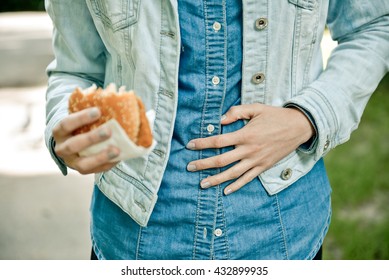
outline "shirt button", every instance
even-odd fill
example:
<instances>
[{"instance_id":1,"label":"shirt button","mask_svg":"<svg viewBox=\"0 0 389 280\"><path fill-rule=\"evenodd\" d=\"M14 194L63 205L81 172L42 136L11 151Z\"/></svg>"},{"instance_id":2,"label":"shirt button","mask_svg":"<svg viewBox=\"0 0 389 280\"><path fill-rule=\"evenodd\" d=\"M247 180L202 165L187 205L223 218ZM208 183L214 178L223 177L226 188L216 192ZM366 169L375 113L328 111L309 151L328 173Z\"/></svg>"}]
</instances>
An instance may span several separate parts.
<instances>
[{"instance_id":1,"label":"shirt button","mask_svg":"<svg viewBox=\"0 0 389 280\"><path fill-rule=\"evenodd\" d=\"M215 76L212 78L212 82L214 85L218 85L220 82L220 78L217 76Z\"/></svg>"},{"instance_id":2,"label":"shirt button","mask_svg":"<svg viewBox=\"0 0 389 280\"><path fill-rule=\"evenodd\" d=\"M265 76L264 73L259 72L259 73L254 74L252 78L252 82L255 84L260 84L265 80Z\"/></svg>"},{"instance_id":3,"label":"shirt button","mask_svg":"<svg viewBox=\"0 0 389 280\"><path fill-rule=\"evenodd\" d=\"M258 18L255 22L255 28L258 30L262 30L266 28L268 24L268 22L267 18Z\"/></svg>"},{"instance_id":4,"label":"shirt button","mask_svg":"<svg viewBox=\"0 0 389 280\"><path fill-rule=\"evenodd\" d=\"M213 24L213 28L215 32L216 30L216 32L220 30L221 28L221 24L219 22L215 21Z\"/></svg>"},{"instance_id":5,"label":"shirt button","mask_svg":"<svg viewBox=\"0 0 389 280\"><path fill-rule=\"evenodd\" d=\"M215 236L219 237L223 234L222 230L218 228L219 229L215 229L214 234Z\"/></svg>"},{"instance_id":6,"label":"shirt button","mask_svg":"<svg viewBox=\"0 0 389 280\"><path fill-rule=\"evenodd\" d=\"M284 170L283 170L281 174L281 178L286 181L287 180L289 180L292 176L293 172L292 169L288 168Z\"/></svg>"},{"instance_id":7,"label":"shirt button","mask_svg":"<svg viewBox=\"0 0 389 280\"><path fill-rule=\"evenodd\" d=\"M214 125L210 124L207 126L207 131L210 133L212 133L215 129Z\"/></svg>"}]
</instances>

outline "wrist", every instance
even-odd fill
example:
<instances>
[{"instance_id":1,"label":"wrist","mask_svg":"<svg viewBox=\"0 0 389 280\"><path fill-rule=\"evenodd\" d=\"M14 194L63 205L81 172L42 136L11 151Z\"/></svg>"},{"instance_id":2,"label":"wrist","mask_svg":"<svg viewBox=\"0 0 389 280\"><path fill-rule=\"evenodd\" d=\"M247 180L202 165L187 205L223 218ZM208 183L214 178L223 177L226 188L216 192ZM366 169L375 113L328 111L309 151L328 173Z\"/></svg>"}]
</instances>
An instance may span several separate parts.
<instances>
[{"instance_id":1,"label":"wrist","mask_svg":"<svg viewBox=\"0 0 389 280\"><path fill-rule=\"evenodd\" d=\"M294 116L293 119L293 125L297 133L299 140L299 144L302 145L308 142L315 137L316 133L316 131L312 122L309 118L303 111L298 108L294 107L289 107L286 109L290 109Z\"/></svg>"}]
</instances>

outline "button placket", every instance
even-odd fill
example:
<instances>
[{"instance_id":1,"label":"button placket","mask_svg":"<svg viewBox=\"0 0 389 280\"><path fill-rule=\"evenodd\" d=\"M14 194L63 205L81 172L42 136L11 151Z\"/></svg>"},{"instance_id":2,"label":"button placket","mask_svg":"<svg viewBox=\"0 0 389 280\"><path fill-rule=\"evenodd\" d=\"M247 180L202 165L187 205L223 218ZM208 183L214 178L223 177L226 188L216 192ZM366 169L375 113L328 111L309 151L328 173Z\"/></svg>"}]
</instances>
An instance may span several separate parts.
<instances>
[{"instance_id":1,"label":"button placket","mask_svg":"<svg viewBox=\"0 0 389 280\"><path fill-rule=\"evenodd\" d=\"M220 78L217 76L215 76L212 78L212 82L214 85L218 85L220 82Z\"/></svg>"},{"instance_id":2,"label":"button placket","mask_svg":"<svg viewBox=\"0 0 389 280\"><path fill-rule=\"evenodd\" d=\"M206 80L203 109L201 112L201 129L200 134L204 137L211 136L219 133L220 115L223 104L225 90L226 74L225 70L227 65L227 42L225 34L227 24L224 16L225 12L212 7L223 7L225 10L225 0L222 5L219 1L207 1L205 7L207 9L205 14L206 32L206 45L210 47L205 48L205 76ZM215 199L218 199L221 191L219 187L200 190L198 200L199 202L197 210L199 214L196 223L198 230L195 235L203 238L196 238L196 258L206 257L210 253L209 249L214 246L214 255L225 255L225 240L217 236L225 234L221 231L223 222L219 220L223 217L218 213L220 205L215 205ZM212 157L219 154L218 149L204 149L200 155L200 159ZM202 170L199 174L201 180L220 172L217 168L213 169ZM212 238L204 231L204 227L211 231ZM217 217L215 221L215 214Z\"/></svg>"},{"instance_id":3,"label":"button placket","mask_svg":"<svg viewBox=\"0 0 389 280\"><path fill-rule=\"evenodd\" d=\"M219 22L215 21L212 26L212 27L216 33L217 32L220 31L221 27L221 24Z\"/></svg>"},{"instance_id":4,"label":"button placket","mask_svg":"<svg viewBox=\"0 0 389 280\"><path fill-rule=\"evenodd\" d=\"M207 126L207 130L210 134L214 132L215 128L214 125L210 124Z\"/></svg>"},{"instance_id":5,"label":"button placket","mask_svg":"<svg viewBox=\"0 0 389 280\"><path fill-rule=\"evenodd\" d=\"M218 237L222 236L223 232L220 228L216 228L218 229L215 229L214 234L217 238Z\"/></svg>"}]
</instances>

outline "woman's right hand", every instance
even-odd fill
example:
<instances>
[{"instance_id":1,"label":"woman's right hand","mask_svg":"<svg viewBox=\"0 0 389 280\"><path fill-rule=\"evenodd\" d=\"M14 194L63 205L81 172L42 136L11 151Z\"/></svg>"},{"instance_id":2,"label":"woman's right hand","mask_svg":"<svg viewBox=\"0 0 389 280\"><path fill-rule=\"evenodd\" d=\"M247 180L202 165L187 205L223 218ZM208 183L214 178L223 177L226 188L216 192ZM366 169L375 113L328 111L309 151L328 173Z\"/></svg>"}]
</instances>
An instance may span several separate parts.
<instances>
[{"instance_id":1,"label":"woman's right hand","mask_svg":"<svg viewBox=\"0 0 389 280\"><path fill-rule=\"evenodd\" d=\"M97 154L89 156L80 156L79 153L86 148L95 144L106 140L111 137L111 131L106 128L100 128L78 135L73 135L73 132L77 129L87 124L93 123L101 117L101 113L99 109L95 107L86 109L69 115L59 122L54 128L52 132L56 144L54 150L57 156L63 160L68 167L76 170L82 174L86 174L97 173L109 170L117 164L117 162L112 163L110 160L114 159L120 154L120 150L116 147L109 147Z\"/></svg>"}]
</instances>

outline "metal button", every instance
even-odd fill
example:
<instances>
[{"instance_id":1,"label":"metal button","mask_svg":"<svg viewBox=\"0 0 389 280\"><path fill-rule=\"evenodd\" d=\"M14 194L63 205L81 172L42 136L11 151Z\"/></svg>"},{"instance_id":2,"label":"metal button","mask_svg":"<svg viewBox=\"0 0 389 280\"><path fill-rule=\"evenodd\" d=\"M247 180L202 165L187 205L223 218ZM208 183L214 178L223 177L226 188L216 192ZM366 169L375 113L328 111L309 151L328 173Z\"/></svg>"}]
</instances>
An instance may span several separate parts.
<instances>
[{"instance_id":1,"label":"metal button","mask_svg":"<svg viewBox=\"0 0 389 280\"><path fill-rule=\"evenodd\" d=\"M207 131L210 133L212 133L215 129L214 125L210 124L207 126Z\"/></svg>"},{"instance_id":2,"label":"metal button","mask_svg":"<svg viewBox=\"0 0 389 280\"><path fill-rule=\"evenodd\" d=\"M259 72L255 74L254 74L252 78L252 82L255 84L260 84L265 80L265 76L264 73Z\"/></svg>"},{"instance_id":3,"label":"metal button","mask_svg":"<svg viewBox=\"0 0 389 280\"><path fill-rule=\"evenodd\" d=\"M258 18L255 22L255 28L258 30L262 30L266 28L268 24L268 22L267 18Z\"/></svg>"},{"instance_id":4,"label":"metal button","mask_svg":"<svg viewBox=\"0 0 389 280\"><path fill-rule=\"evenodd\" d=\"M215 76L212 78L212 82L214 85L218 85L220 82L220 78L217 76Z\"/></svg>"},{"instance_id":5,"label":"metal button","mask_svg":"<svg viewBox=\"0 0 389 280\"><path fill-rule=\"evenodd\" d=\"M222 230L218 228L217 230L216 228L214 232L215 236L219 237L223 234Z\"/></svg>"},{"instance_id":6,"label":"metal button","mask_svg":"<svg viewBox=\"0 0 389 280\"><path fill-rule=\"evenodd\" d=\"M216 32L220 30L221 28L221 24L219 22L215 21L213 24L213 28L215 32L216 30Z\"/></svg>"},{"instance_id":7,"label":"metal button","mask_svg":"<svg viewBox=\"0 0 389 280\"><path fill-rule=\"evenodd\" d=\"M328 139L325 143L324 147L323 148L325 152L329 147L330 145L330 141Z\"/></svg>"},{"instance_id":8,"label":"metal button","mask_svg":"<svg viewBox=\"0 0 389 280\"><path fill-rule=\"evenodd\" d=\"M283 170L281 174L281 178L284 180L289 180L292 176L293 172L292 169L288 168L284 170Z\"/></svg>"}]
</instances>

